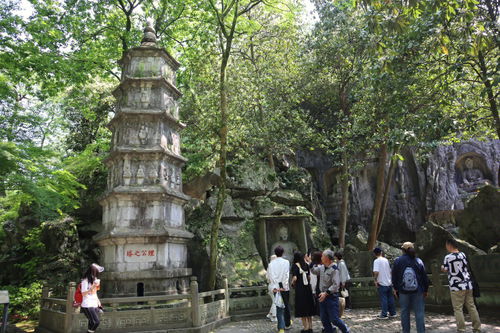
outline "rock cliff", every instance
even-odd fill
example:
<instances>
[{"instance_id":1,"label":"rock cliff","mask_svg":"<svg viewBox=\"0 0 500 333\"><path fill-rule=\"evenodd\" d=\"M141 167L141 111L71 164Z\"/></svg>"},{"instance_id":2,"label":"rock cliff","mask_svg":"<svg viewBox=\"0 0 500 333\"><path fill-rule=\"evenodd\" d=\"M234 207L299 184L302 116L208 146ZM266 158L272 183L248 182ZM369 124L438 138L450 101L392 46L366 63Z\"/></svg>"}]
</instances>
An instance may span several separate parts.
<instances>
[{"instance_id":1,"label":"rock cliff","mask_svg":"<svg viewBox=\"0 0 500 333\"><path fill-rule=\"evenodd\" d=\"M393 244L415 239L416 231L432 216L438 224L446 224L448 218L455 224L454 217L456 212L463 210L471 199L475 197L479 189L489 184L495 187L499 187L500 151L500 140L480 141L472 140L451 145L438 146L432 153L426 156L418 156L414 149L404 149L401 154L405 158L396 167L385 219L381 233L383 241ZM325 210L328 229L333 231L339 220L341 194L338 178L339 174L327 157L317 152L298 152L297 157L298 165L309 170L320 197L320 201ZM348 232L353 233L357 232L359 226L369 229L376 186L377 160L368 162L364 168L353 175L350 191L350 198ZM335 242L336 235L332 234L332 241ZM477 240L474 245L478 246L481 240Z\"/></svg>"}]
</instances>

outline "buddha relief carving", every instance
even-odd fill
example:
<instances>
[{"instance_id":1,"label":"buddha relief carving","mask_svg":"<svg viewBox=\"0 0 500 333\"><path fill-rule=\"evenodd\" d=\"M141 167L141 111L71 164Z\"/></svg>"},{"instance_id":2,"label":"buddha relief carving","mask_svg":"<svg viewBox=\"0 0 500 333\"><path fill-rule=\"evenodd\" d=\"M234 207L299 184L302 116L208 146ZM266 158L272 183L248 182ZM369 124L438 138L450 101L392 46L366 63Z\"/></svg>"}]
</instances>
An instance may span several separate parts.
<instances>
[{"instance_id":1,"label":"buddha relief carving","mask_svg":"<svg viewBox=\"0 0 500 333\"><path fill-rule=\"evenodd\" d=\"M161 176L160 174L161 180L161 184L166 187L168 186L169 177L168 168L165 162L162 161L161 164Z\"/></svg>"},{"instance_id":2,"label":"buddha relief carving","mask_svg":"<svg viewBox=\"0 0 500 333\"><path fill-rule=\"evenodd\" d=\"M467 192L473 191L480 187L489 183L489 182L485 177L482 171L478 168L476 166L473 158L467 157L464 163L462 170L462 184L459 185L461 189Z\"/></svg>"},{"instance_id":3,"label":"buddha relief carving","mask_svg":"<svg viewBox=\"0 0 500 333\"><path fill-rule=\"evenodd\" d=\"M170 165L168 168L168 187L170 188L174 188L175 184L174 174L174 170Z\"/></svg>"},{"instance_id":4,"label":"buddha relief carving","mask_svg":"<svg viewBox=\"0 0 500 333\"><path fill-rule=\"evenodd\" d=\"M125 155L123 165L123 175L124 185L129 187L132 176L131 165L130 159L128 155Z\"/></svg>"},{"instance_id":5,"label":"buddha relief carving","mask_svg":"<svg viewBox=\"0 0 500 333\"><path fill-rule=\"evenodd\" d=\"M284 225L282 225L279 229L279 240L272 245L270 251L270 253L274 253L274 249L279 246L283 247L284 251L283 258L288 260L291 264L293 258L294 252L298 251L298 246L293 242L289 240L289 233L288 228Z\"/></svg>"},{"instance_id":6,"label":"buddha relief carving","mask_svg":"<svg viewBox=\"0 0 500 333\"><path fill-rule=\"evenodd\" d=\"M172 151L173 141L171 129L167 128L164 133L161 137L160 142L160 144L162 148L167 150Z\"/></svg>"},{"instance_id":7,"label":"buddha relief carving","mask_svg":"<svg viewBox=\"0 0 500 333\"><path fill-rule=\"evenodd\" d=\"M166 109L168 114L172 116L174 116L173 107L174 103L174 99L170 96L168 94L164 93L164 101L165 105L164 106Z\"/></svg>"},{"instance_id":8,"label":"buddha relief carving","mask_svg":"<svg viewBox=\"0 0 500 333\"><path fill-rule=\"evenodd\" d=\"M150 101L151 92L151 88L148 86L143 85L140 89L140 107L144 108L145 109L149 107Z\"/></svg>"},{"instance_id":9,"label":"buddha relief carving","mask_svg":"<svg viewBox=\"0 0 500 333\"><path fill-rule=\"evenodd\" d=\"M153 165L148 175L149 180L150 184L156 184L158 180L158 173L156 165Z\"/></svg>"},{"instance_id":10,"label":"buddha relief carving","mask_svg":"<svg viewBox=\"0 0 500 333\"><path fill-rule=\"evenodd\" d=\"M136 176L136 181L137 185L143 185L145 176L145 173L143 167L141 166L143 165L139 166Z\"/></svg>"},{"instance_id":11,"label":"buddha relief carving","mask_svg":"<svg viewBox=\"0 0 500 333\"><path fill-rule=\"evenodd\" d=\"M147 126L143 124L140 128L138 132L138 138L141 145L145 145L148 143L148 139L149 133L148 135L148 130Z\"/></svg>"}]
</instances>

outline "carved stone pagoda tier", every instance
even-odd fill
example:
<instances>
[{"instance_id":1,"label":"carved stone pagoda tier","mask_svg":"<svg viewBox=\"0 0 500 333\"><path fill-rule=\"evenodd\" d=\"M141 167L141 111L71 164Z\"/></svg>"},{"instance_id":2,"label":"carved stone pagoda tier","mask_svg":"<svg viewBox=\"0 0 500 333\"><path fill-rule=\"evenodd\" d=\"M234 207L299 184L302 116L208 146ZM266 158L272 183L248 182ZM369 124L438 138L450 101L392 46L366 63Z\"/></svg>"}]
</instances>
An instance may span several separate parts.
<instances>
[{"instance_id":1,"label":"carved stone pagoda tier","mask_svg":"<svg viewBox=\"0 0 500 333\"><path fill-rule=\"evenodd\" d=\"M103 209L103 230L94 238L101 248L101 263L105 268L102 278L102 291L106 297L170 294L185 292L188 288L191 269L187 268L187 243L192 236L185 228L183 204L190 198L183 194L181 168L187 160L180 155L180 131L184 126L179 120L178 101L182 94L177 90L175 72L180 64L163 49L157 47L154 30L148 25L140 47L129 49L120 61L123 70L120 84L114 92L117 102L117 111L109 126L113 134L110 154L106 161L109 170L106 192L101 201Z\"/></svg>"}]
</instances>

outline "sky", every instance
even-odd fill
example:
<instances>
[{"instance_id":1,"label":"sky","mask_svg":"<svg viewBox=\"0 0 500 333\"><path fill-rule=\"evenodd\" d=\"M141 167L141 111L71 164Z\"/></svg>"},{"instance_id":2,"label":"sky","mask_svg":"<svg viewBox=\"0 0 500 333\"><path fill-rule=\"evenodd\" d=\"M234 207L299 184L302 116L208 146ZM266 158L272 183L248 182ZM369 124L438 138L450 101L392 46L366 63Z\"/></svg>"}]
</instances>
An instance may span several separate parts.
<instances>
[{"instance_id":1,"label":"sky","mask_svg":"<svg viewBox=\"0 0 500 333\"><path fill-rule=\"evenodd\" d=\"M303 19L304 23L312 23L317 19L315 19L313 14L314 10L314 6L311 0L302 0L305 9L303 15ZM26 20L29 19L30 16L33 12L33 8L31 4L28 0L20 0L20 10L16 11L16 12Z\"/></svg>"}]
</instances>

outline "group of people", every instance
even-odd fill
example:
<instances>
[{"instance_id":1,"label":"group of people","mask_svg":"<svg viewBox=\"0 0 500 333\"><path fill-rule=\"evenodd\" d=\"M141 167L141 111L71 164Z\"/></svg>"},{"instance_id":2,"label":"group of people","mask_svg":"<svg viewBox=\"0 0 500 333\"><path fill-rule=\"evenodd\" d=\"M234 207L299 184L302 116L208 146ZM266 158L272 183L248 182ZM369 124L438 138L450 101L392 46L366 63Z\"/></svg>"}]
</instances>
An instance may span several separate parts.
<instances>
[{"instance_id":1,"label":"group of people","mask_svg":"<svg viewBox=\"0 0 500 333\"><path fill-rule=\"evenodd\" d=\"M350 309L350 299L349 286L350 274L341 253L328 250L323 251L313 250L306 254L295 252L292 263L282 257L285 250L280 246L276 246L267 273L270 294L274 300L269 317L277 321L278 332L282 333L292 325L290 309L290 287L295 288L295 318L301 318L304 329L300 333L313 333L312 317L319 314L323 327L323 332L330 333L336 332L335 326L343 333L347 333L351 331L341 318L340 302L345 300L346 309ZM410 333L410 311L414 311L417 333L425 333L425 300L430 286L424 264L416 255L414 244L406 241L402 246L403 255L397 258L392 266L380 248L374 248L373 276L380 300L381 312L377 317L382 320L396 317L395 298L399 299L402 333ZM445 245L449 253L444 259L441 269L447 273L452 303L458 332L465 332L466 327L463 312L464 305L470 314L474 333L481 332L481 322L474 301L474 293L475 285L466 255L458 250L458 243L453 239L448 239ZM97 264L92 264L85 273L78 287L82 297L81 310L88 320L88 333L93 333L99 325L99 313L102 309L97 293L100 288L99 273L105 269Z\"/></svg>"},{"instance_id":2,"label":"group of people","mask_svg":"<svg viewBox=\"0 0 500 333\"><path fill-rule=\"evenodd\" d=\"M384 257L383 252L380 248L375 248L373 252L376 258L373 264L373 273L381 304L381 312L378 318L385 319L396 316L394 297L399 299L401 324L403 333L410 333L410 311L413 310L415 317L417 333L425 333L425 299L428 294L429 282L423 261L417 257L413 242L406 242L402 245L403 255L395 259L392 270L388 259ZM445 256L441 270L447 273L452 305L456 321L457 332L465 332L466 328L463 311L464 304L470 314L474 333L481 332L481 323L477 309L474 302L474 290L472 274L466 255L458 250L458 242L454 239L447 239L445 246L449 254Z\"/></svg>"},{"instance_id":3,"label":"group of people","mask_svg":"<svg viewBox=\"0 0 500 333\"><path fill-rule=\"evenodd\" d=\"M300 333L313 333L312 317L319 314L323 327L322 331L328 333L336 332L336 327L343 333L351 332L341 318L342 306L338 305L345 299L346 309L350 309L349 272L341 253L335 253L331 250L319 251L310 251L307 255L295 251L292 263L283 258L284 250L281 246L277 246L269 264L267 274L269 289L273 302L268 317L273 321L277 321L278 332L282 333L291 327L290 300L290 287L295 288L295 318L301 318L304 329ZM374 248L373 275L380 301L381 311L377 318L382 320L397 317L395 299L399 300L402 333L410 333L410 312L414 311L417 333L425 333L425 299L428 293L429 282L423 261L416 256L416 251L413 243L405 242L401 247L403 254L395 260L392 266L380 248ZM441 270L447 272L452 304L456 320L457 332L465 332L465 322L463 312L464 305L470 314L474 333L481 332L481 323L474 301L474 285L466 255L458 250L458 243L453 239L448 239L445 245L449 253L444 259Z\"/></svg>"},{"instance_id":4,"label":"group of people","mask_svg":"<svg viewBox=\"0 0 500 333\"><path fill-rule=\"evenodd\" d=\"M350 279L349 273L340 253L335 253L331 250L319 251L311 251L305 255L299 252L294 253L292 265L288 260L283 258L284 248L278 245L274 250L275 255L271 259L267 272L270 293L273 301L269 316L272 320L276 316L278 331L282 333L291 327L290 300L290 286L295 288L295 318L301 318L303 326L302 333L313 333L312 317L319 314L323 325L324 332L329 333L335 332L334 326L338 327L342 333L351 332L340 317L340 310L339 303L341 291L346 290L347 284ZM292 277L290 283L290 272Z\"/></svg>"}]
</instances>

